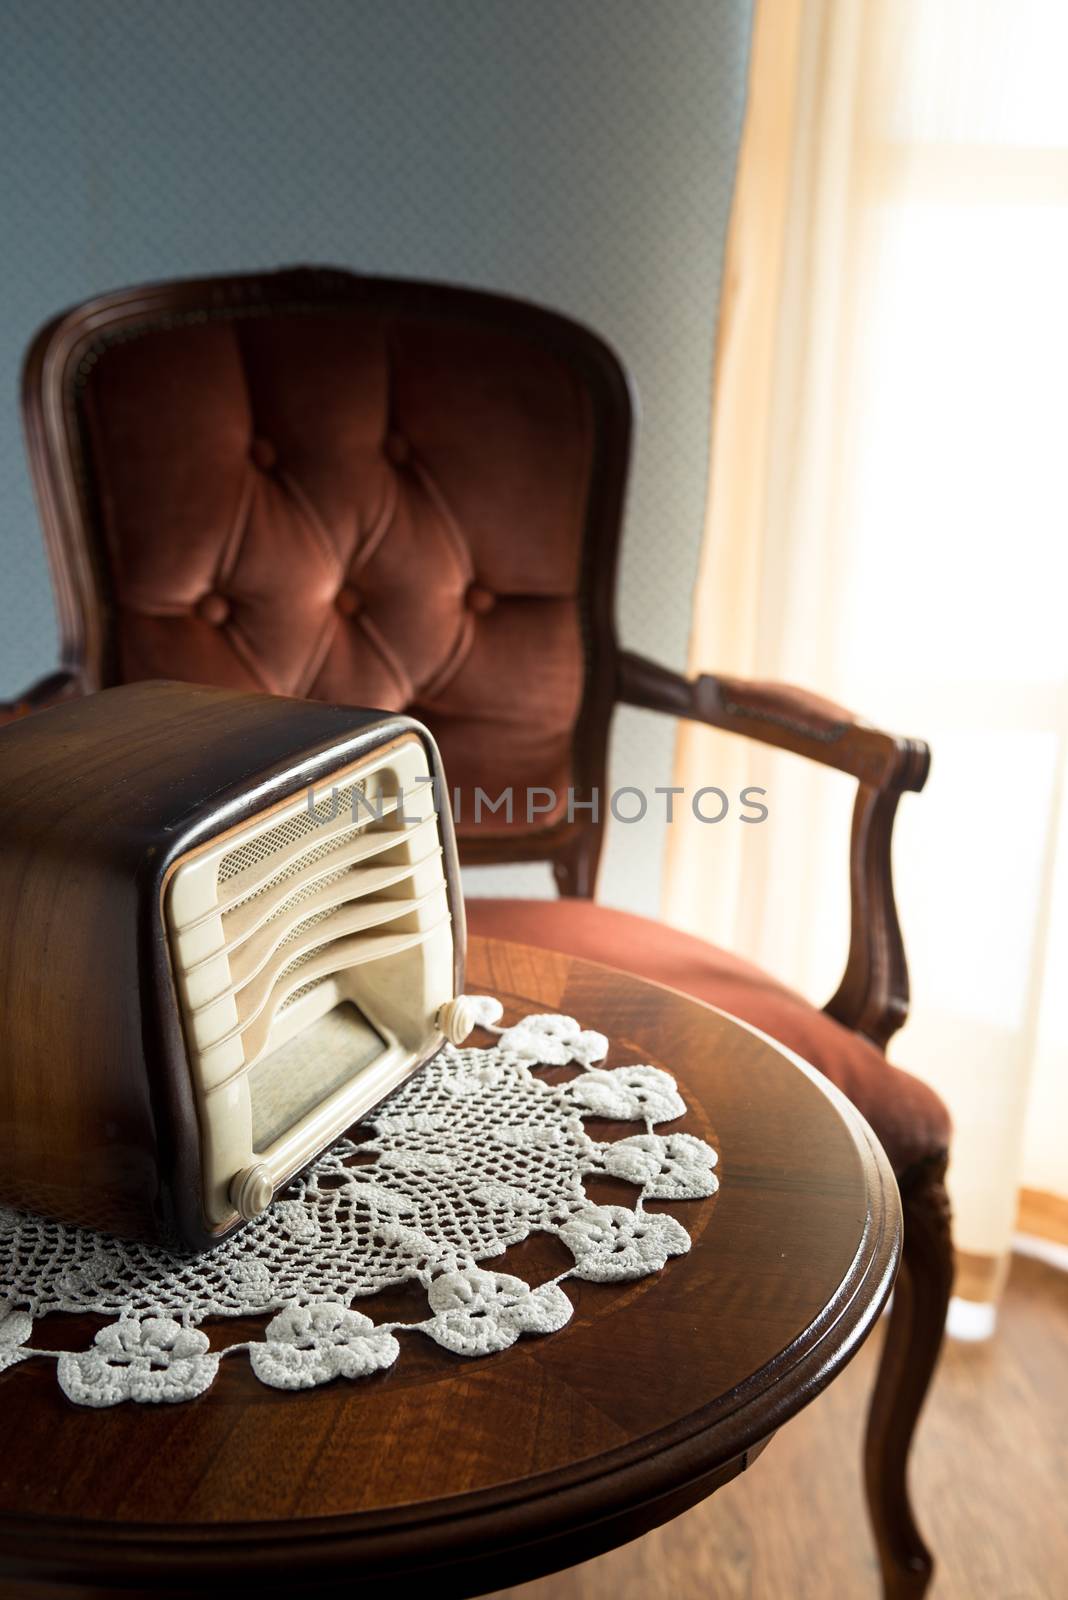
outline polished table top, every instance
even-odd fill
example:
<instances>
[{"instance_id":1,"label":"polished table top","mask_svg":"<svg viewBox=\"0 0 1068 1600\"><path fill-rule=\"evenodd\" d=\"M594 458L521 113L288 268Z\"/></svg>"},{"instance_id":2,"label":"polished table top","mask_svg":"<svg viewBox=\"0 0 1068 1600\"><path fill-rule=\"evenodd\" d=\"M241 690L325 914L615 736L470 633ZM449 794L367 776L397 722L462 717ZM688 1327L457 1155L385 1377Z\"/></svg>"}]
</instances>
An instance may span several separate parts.
<instances>
[{"instance_id":1,"label":"polished table top","mask_svg":"<svg viewBox=\"0 0 1068 1600\"><path fill-rule=\"evenodd\" d=\"M519 946L474 940L469 953L467 988L501 997L509 1021L528 1011L563 1011L610 1036L608 1067L649 1062L675 1075L689 1111L676 1126L709 1140L719 1152L720 1191L704 1201L646 1203L679 1217L694 1241L691 1251L638 1283L567 1282L575 1316L564 1330L478 1361L457 1358L425 1339L410 1339L396 1367L370 1378L294 1393L265 1389L242 1362L227 1363L207 1395L172 1408L125 1405L103 1412L78 1409L62 1396L50 1365L31 1359L0 1377L0 1593L26 1594L28 1581L85 1585L47 1593L107 1592L117 1580L152 1591L212 1593L254 1574L259 1591L346 1588L388 1576L426 1580L434 1595L480 1593L569 1565L633 1537L699 1500L743 1469L775 1431L831 1380L871 1329L890 1290L901 1241L895 1180L878 1144L856 1113L810 1069L729 1017L671 991L580 960ZM535 1282L570 1262L558 1240L541 1237L510 1250L506 1267ZM375 1318L422 1315L421 1291L410 1286L359 1304ZM633 1202L634 1189L612 1178L586 1184L593 1200ZM587 1120L592 1138L617 1137L634 1129ZM78 1327L67 1317L65 1339L80 1348Z\"/></svg>"}]
</instances>

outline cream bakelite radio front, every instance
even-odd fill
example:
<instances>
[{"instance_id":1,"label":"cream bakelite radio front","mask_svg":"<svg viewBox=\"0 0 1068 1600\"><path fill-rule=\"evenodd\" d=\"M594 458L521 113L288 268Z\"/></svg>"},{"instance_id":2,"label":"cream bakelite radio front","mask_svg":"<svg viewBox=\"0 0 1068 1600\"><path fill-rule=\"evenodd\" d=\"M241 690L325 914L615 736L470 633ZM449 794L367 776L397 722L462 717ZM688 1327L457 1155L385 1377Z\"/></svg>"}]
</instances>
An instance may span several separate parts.
<instances>
[{"instance_id":1,"label":"cream bakelite radio front","mask_svg":"<svg viewBox=\"0 0 1068 1600\"><path fill-rule=\"evenodd\" d=\"M471 1025L462 997L464 926L454 839L436 747L424 727L409 718L174 684L143 684L102 693L43 714L0 735L7 761L0 784L0 826L10 824L0 851L0 889L22 898L23 928L39 940L36 987L68 990L67 1025L35 1031L16 990L30 981L31 960L16 968L14 943L0 951L0 998L7 1002L0 1079L0 1200L113 1230L201 1249L264 1210L279 1189L438 1050L447 1037L459 1043ZM56 949L56 917L70 935L66 972L46 974L45 941ZM82 756L81 805L58 803L64 770ZM15 806L16 790L48 797L36 810ZM33 1089L35 1070L52 1092Z\"/></svg>"},{"instance_id":2,"label":"cream bakelite radio front","mask_svg":"<svg viewBox=\"0 0 1068 1600\"><path fill-rule=\"evenodd\" d=\"M447 1031L454 994L454 936L444 868L442 839L420 738L410 734L290 803L187 858L176 869L165 891L167 925L200 1121L206 1209L213 1226L261 1213L277 1188L406 1078L438 1025Z\"/></svg>"}]
</instances>

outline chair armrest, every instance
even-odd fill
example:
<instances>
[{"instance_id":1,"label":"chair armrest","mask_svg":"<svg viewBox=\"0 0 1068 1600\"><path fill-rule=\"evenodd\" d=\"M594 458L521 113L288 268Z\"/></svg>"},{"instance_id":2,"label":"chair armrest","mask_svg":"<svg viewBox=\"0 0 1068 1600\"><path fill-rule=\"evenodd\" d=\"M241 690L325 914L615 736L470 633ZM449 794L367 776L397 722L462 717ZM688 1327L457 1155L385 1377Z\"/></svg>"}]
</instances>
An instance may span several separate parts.
<instances>
[{"instance_id":1,"label":"chair armrest","mask_svg":"<svg viewBox=\"0 0 1068 1600\"><path fill-rule=\"evenodd\" d=\"M848 710L807 691L786 685L707 675L691 679L630 652L620 652L619 698L626 703L678 715L780 747L851 774L862 783L881 785L891 781L898 789L922 790L931 758L923 741L900 738L869 725Z\"/></svg>"},{"instance_id":2,"label":"chair armrest","mask_svg":"<svg viewBox=\"0 0 1068 1600\"><path fill-rule=\"evenodd\" d=\"M79 695L82 691L79 680L70 672L59 670L35 682L12 701L0 701L0 726L20 719L35 712Z\"/></svg>"},{"instance_id":3,"label":"chair armrest","mask_svg":"<svg viewBox=\"0 0 1068 1600\"><path fill-rule=\"evenodd\" d=\"M869 725L845 709L808 692L787 686L709 675L689 679L631 652L620 652L618 697L624 703L677 715L782 748L852 775L858 781L850 848L851 929L848 961L841 983L824 1010L835 1019L868 1037L882 1049L906 1019L909 999L908 971L893 890L891 863L892 826L901 792L922 790L929 771L930 750L923 741L892 735Z\"/></svg>"}]
</instances>

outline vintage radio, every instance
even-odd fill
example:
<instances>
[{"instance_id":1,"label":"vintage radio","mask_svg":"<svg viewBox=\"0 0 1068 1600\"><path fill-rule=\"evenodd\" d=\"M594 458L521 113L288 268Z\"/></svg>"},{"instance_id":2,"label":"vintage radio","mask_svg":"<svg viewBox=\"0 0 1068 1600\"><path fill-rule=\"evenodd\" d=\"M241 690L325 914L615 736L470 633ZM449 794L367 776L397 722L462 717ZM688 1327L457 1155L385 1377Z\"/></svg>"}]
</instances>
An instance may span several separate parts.
<instances>
[{"instance_id":1,"label":"vintage radio","mask_svg":"<svg viewBox=\"0 0 1068 1600\"><path fill-rule=\"evenodd\" d=\"M172 683L140 683L73 701L0 731L0 1202L118 1234L203 1249L264 1209L275 1191L439 1049L447 1035L459 1042L467 1025L463 1002L464 921L453 835L436 748L426 728L404 716Z\"/></svg>"}]
</instances>

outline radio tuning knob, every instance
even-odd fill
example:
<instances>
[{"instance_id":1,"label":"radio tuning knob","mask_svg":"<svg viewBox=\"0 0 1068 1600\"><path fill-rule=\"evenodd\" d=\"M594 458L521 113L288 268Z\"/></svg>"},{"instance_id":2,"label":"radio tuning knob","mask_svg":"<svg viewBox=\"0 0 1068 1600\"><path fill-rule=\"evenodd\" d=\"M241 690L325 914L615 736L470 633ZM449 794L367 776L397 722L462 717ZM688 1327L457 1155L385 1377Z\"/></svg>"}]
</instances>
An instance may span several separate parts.
<instances>
[{"instance_id":1,"label":"radio tuning knob","mask_svg":"<svg viewBox=\"0 0 1068 1600\"><path fill-rule=\"evenodd\" d=\"M273 1182L268 1168L262 1164L255 1164L236 1174L230 1185L230 1200L238 1214L246 1221L250 1221L263 1213L271 1203L274 1191Z\"/></svg>"},{"instance_id":2,"label":"radio tuning knob","mask_svg":"<svg viewBox=\"0 0 1068 1600\"><path fill-rule=\"evenodd\" d=\"M471 996L461 995L441 1005L436 1020L438 1027L450 1043L457 1046L462 1045L476 1025L478 1018L475 1004Z\"/></svg>"}]
</instances>

